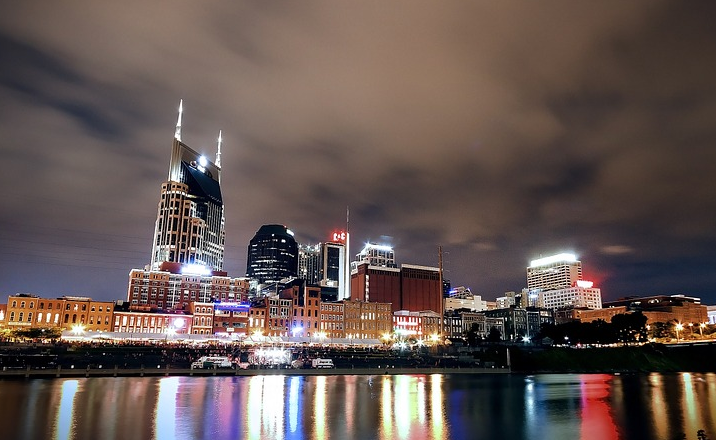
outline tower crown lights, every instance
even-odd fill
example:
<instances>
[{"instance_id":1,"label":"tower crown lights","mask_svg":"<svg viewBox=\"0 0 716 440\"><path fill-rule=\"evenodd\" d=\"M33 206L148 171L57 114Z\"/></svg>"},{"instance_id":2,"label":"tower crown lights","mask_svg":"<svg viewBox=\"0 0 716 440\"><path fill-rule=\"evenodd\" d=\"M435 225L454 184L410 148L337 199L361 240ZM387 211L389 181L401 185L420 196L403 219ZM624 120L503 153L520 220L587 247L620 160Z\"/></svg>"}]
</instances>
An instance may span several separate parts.
<instances>
[{"instance_id":1,"label":"tower crown lights","mask_svg":"<svg viewBox=\"0 0 716 440\"><path fill-rule=\"evenodd\" d=\"M576 262L577 260L576 255L569 253L562 253L555 255L534 260L530 261L530 267L535 267L547 265L560 262Z\"/></svg>"}]
</instances>

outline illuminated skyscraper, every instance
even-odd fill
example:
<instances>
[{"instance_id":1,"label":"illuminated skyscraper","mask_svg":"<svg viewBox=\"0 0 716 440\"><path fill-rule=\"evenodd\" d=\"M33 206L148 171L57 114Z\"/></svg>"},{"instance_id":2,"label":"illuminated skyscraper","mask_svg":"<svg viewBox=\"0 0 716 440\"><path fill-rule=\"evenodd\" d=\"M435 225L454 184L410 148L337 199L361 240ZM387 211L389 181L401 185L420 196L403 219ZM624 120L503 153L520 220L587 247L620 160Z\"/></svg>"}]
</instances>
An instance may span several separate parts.
<instances>
[{"instance_id":1,"label":"illuminated skyscraper","mask_svg":"<svg viewBox=\"0 0 716 440\"><path fill-rule=\"evenodd\" d=\"M298 273L298 246L294 238L294 234L285 225L263 225L251 240L248 247L247 270L247 276L257 280L261 284L278 282L284 278L297 277Z\"/></svg>"},{"instance_id":2,"label":"illuminated skyscraper","mask_svg":"<svg viewBox=\"0 0 716 440\"><path fill-rule=\"evenodd\" d=\"M530 293L568 288L573 287L577 281L582 280L582 266L580 261L576 259L575 255L566 253L555 255L531 261L530 265L527 269L527 287Z\"/></svg>"},{"instance_id":3,"label":"illuminated skyscraper","mask_svg":"<svg viewBox=\"0 0 716 440\"><path fill-rule=\"evenodd\" d=\"M321 253L322 245L320 244L315 245L299 244L298 269L298 277L305 280L308 285L318 285L321 278Z\"/></svg>"},{"instance_id":4,"label":"illuminated skyscraper","mask_svg":"<svg viewBox=\"0 0 716 440\"><path fill-rule=\"evenodd\" d=\"M221 133L219 134L216 164L181 141L181 129L182 105L180 104L179 117L172 147L168 178L162 185L152 249L151 270L157 270L163 262L171 262L205 266L208 271L223 271L224 258L225 230L224 208L220 184Z\"/></svg>"}]
</instances>

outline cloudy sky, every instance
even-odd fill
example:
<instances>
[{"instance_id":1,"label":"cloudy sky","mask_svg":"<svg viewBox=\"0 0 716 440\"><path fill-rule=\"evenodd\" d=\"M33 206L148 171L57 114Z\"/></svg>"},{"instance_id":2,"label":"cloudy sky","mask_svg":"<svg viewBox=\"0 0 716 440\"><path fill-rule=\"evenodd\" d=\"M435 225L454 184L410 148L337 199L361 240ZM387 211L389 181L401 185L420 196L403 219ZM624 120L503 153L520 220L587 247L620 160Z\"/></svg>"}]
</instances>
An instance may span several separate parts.
<instances>
[{"instance_id":1,"label":"cloudy sky","mask_svg":"<svg viewBox=\"0 0 716 440\"><path fill-rule=\"evenodd\" d=\"M10 294L29 292L43 296L84 295L100 299L125 299L129 270L148 263L161 181L166 180L179 99L184 98L183 141L213 158L219 129L223 130L222 183L226 209L226 268L232 276L245 276L247 243L262 223L289 225L301 242L318 242L345 225L345 207L350 206L353 250L368 240L394 245L398 262L437 266L439 244L445 251L446 278L490 299L526 286L525 268L531 259L564 251L575 252L607 301L627 295L687 294L716 304L716 29L712 2L608 1L393 2L147 1L75 2L3 2L0 6L0 146L2 155L0 229L0 302Z\"/></svg>"}]
</instances>

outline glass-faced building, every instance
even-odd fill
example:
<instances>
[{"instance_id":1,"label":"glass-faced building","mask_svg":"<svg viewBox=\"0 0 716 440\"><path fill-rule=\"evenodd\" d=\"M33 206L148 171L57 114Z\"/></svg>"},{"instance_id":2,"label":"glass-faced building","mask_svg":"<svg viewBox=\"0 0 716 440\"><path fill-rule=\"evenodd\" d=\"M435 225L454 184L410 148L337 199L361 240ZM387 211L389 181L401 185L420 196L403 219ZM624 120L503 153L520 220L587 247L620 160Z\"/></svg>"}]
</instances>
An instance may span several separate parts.
<instances>
[{"instance_id":1,"label":"glass-faced building","mask_svg":"<svg viewBox=\"0 0 716 440\"><path fill-rule=\"evenodd\" d=\"M173 141L168 180L162 184L152 251L151 268L156 271L163 262L171 262L204 266L207 270L222 271L224 262L225 230L224 207L220 184L220 167L176 138Z\"/></svg>"},{"instance_id":2,"label":"glass-faced building","mask_svg":"<svg viewBox=\"0 0 716 440\"><path fill-rule=\"evenodd\" d=\"M251 240L248 247L247 270L247 276L257 280L262 284L278 282L284 278L297 277L298 273L298 246L293 233L286 226L273 224L262 226Z\"/></svg>"}]
</instances>

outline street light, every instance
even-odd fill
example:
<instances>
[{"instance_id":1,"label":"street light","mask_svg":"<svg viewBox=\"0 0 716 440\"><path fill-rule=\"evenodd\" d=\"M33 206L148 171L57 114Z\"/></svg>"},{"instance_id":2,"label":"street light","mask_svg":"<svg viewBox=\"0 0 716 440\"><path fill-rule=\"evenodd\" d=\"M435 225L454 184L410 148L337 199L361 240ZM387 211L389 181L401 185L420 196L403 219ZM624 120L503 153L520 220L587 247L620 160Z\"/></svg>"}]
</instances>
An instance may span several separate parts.
<instances>
[{"instance_id":1,"label":"street light","mask_svg":"<svg viewBox=\"0 0 716 440\"><path fill-rule=\"evenodd\" d=\"M77 324L72 326L72 332L77 336L78 336L84 333L84 329L85 329L84 325L80 324Z\"/></svg>"},{"instance_id":2,"label":"street light","mask_svg":"<svg viewBox=\"0 0 716 440\"><path fill-rule=\"evenodd\" d=\"M706 324L705 322L701 322L699 326L700 334L701 338L703 338L703 330L706 326Z\"/></svg>"},{"instance_id":3,"label":"street light","mask_svg":"<svg viewBox=\"0 0 716 440\"><path fill-rule=\"evenodd\" d=\"M677 344L679 341L679 332L683 330L683 326L681 323L677 323L675 327L677 336Z\"/></svg>"}]
</instances>

